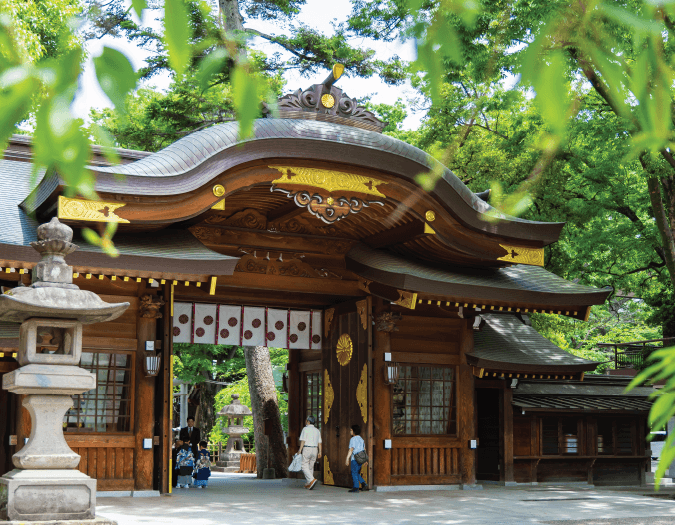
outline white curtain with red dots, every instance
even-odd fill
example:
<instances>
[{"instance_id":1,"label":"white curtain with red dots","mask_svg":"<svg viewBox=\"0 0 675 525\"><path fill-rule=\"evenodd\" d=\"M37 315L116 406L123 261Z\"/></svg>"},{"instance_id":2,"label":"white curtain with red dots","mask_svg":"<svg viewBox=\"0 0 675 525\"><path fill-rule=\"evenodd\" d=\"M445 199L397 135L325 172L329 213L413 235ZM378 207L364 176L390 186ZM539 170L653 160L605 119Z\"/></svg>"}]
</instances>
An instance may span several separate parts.
<instances>
[{"instance_id":1,"label":"white curtain with red dots","mask_svg":"<svg viewBox=\"0 0 675 525\"><path fill-rule=\"evenodd\" d=\"M322 322L323 312L319 310L291 310L249 306L175 302L174 306L173 325L173 343L215 344L245 346L265 346L279 348L304 349L322 349Z\"/></svg>"}]
</instances>

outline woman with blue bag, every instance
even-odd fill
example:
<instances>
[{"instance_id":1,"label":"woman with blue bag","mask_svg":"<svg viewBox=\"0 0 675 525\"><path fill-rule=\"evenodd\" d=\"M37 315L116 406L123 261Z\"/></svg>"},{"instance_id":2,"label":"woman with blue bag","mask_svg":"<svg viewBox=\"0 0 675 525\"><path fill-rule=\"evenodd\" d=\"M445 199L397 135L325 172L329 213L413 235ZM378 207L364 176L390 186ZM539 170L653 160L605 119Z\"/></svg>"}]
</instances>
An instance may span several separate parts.
<instances>
[{"instance_id":1,"label":"woman with blue bag","mask_svg":"<svg viewBox=\"0 0 675 525\"><path fill-rule=\"evenodd\" d=\"M363 439L360 435L361 431L360 425L353 425L350 430L351 438L349 444L349 449L346 461L346 466L350 466L353 483L353 488L349 492L369 491L369 487L361 475L360 472L362 465L368 462L368 457L365 451L365 443Z\"/></svg>"}]
</instances>

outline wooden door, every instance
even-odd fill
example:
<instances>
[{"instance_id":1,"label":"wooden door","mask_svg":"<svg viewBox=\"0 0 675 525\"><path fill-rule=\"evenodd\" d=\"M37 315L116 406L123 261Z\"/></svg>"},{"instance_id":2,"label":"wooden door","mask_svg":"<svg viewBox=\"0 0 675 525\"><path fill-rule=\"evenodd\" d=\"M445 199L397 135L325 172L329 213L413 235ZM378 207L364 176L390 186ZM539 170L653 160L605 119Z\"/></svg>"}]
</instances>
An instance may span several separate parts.
<instances>
[{"instance_id":1,"label":"wooden door","mask_svg":"<svg viewBox=\"0 0 675 525\"><path fill-rule=\"evenodd\" d=\"M345 465L351 426L357 424L361 426L363 436L370 458L372 453L372 432L370 372L371 364L371 299L366 299L344 303L325 311L325 326L327 347L323 349L324 396L322 437L324 452L323 466L324 474L324 484L351 488L352 482L350 468ZM369 477L368 466L363 469L362 474L367 481Z\"/></svg>"}]
</instances>

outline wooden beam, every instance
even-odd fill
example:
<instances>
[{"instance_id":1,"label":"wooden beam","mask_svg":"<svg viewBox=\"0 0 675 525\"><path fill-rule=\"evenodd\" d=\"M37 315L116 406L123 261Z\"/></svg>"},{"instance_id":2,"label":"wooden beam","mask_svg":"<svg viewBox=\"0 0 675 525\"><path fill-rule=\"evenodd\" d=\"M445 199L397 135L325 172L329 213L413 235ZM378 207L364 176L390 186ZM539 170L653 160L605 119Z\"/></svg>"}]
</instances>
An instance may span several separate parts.
<instances>
[{"instance_id":1,"label":"wooden beam","mask_svg":"<svg viewBox=\"0 0 675 525\"><path fill-rule=\"evenodd\" d=\"M390 336L389 332L374 331L373 336L374 342L372 355L373 401L373 481L370 485L383 486L391 485L391 449L384 449L384 440L393 438L391 432L392 420L392 404L391 391L392 387L384 382L384 354L391 352ZM373 311L375 319L385 311L384 301L376 297L373 301Z\"/></svg>"},{"instance_id":2,"label":"wooden beam","mask_svg":"<svg viewBox=\"0 0 675 525\"><path fill-rule=\"evenodd\" d=\"M289 428L287 440L288 449L288 457L289 465L295 453L299 450L299 436L304 424L301 420L303 416L300 406L302 394L301 375L298 368L300 356L300 350L296 349L289 349L288 376L288 424ZM321 361L319 361L319 371L321 368Z\"/></svg>"},{"instance_id":3,"label":"wooden beam","mask_svg":"<svg viewBox=\"0 0 675 525\"><path fill-rule=\"evenodd\" d=\"M466 364L466 354L473 350L473 330L470 320L465 320L464 325L460 333L460 359L457 404L457 410L458 432L460 437L461 449L460 470L462 483L468 485L476 485L476 451L469 448L469 441L477 438L475 420L475 399L474 376L472 372L472 367Z\"/></svg>"},{"instance_id":4,"label":"wooden beam","mask_svg":"<svg viewBox=\"0 0 675 525\"><path fill-rule=\"evenodd\" d=\"M320 372L322 368L322 360L317 360L313 361L308 361L302 362L297 365L298 372Z\"/></svg>"},{"instance_id":5,"label":"wooden beam","mask_svg":"<svg viewBox=\"0 0 675 525\"><path fill-rule=\"evenodd\" d=\"M416 219L411 222L401 225L363 239L363 242L373 248L377 249L386 248L386 247L407 242L424 235L430 235L425 233L425 222Z\"/></svg>"},{"instance_id":6,"label":"wooden beam","mask_svg":"<svg viewBox=\"0 0 675 525\"><path fill-rule=\"evenodd\" d=\"M305 208L299 207L292 199L290 201L275 209L268 212L266 216L268 223L279 220L287 220L300 214L305 210Z\"/></svg>"},{"instance_id":7,"label":"wooden beam","mask_svg":"<svg viewBox=\"0 0 675 525\"><path fill-rule=\"evenodd\" d=\"M410 352L392 352L392 361L400 363L432 364L447 365L459 365L460 361L459 355L437 354Z\"/></svg>"},{"instance_id":8,"label":"wooden beam","mask_svg":"<svg viewBox=\"0 0 675 525\"><path fill-rule=\"evenodd\" d=\"M501 412L503 419L502 424L503 436L502 440L503 444L503 469L504 483L515 482L514 473L514 462L513 458L514 454L513 416L513 408L512 404L513 396L513 390L510 388L505 388L501 393L502 403L503 403Z\"/></svg>"}]
</instances>

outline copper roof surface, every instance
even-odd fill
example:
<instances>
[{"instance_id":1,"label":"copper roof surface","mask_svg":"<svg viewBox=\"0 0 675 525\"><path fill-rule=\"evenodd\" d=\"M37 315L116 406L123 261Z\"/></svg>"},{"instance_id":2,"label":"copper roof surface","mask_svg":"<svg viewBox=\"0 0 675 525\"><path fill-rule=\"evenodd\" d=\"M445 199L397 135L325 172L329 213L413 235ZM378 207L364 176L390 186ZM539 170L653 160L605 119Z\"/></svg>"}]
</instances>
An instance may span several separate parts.
<instances>
[{"instance_id":1,"label":"copper roof surface","mask_svg":"<svg viewBox=\"0 0 675 525\"><path fill-rule=\"evenodd\" d=\"M607 289L599 289L570 282L540 267L525 265L514 265L509 267L484 269L452 267L441 269L404 259L387 252L369 248L362 244L357 244L349 251L346 257L347 268L363 278L400 289L437 296L444 296L456 298L465 298L476 303L490 304L490 301L507 301L515 303L556 305L558 310L566 305L574 306L602 304L611 291Z\"/></svg>"},{"instance_id":2,"label":"copper roof surface","mask_svg":"<svg viewBox=\"0 0 675 525\"><path fill-rule=\"evenodd\" d=\"M629 391L625 390L631 378L623 379L612 376L602 376L586 375L584 381L520 381L513 391L513 399L512 404L518 408L543 411L550 410L625 411L647 411L651 408L652 402L648 397L656 391L651 387L638 387Z\"/></svg>"},{"instance_id":3,"label":"copper roof surface","mask_svg":"<svg viewBox=\"0 0 675 525\"><path fill-rule=\"evenodd\" d=\"M160 151L135 162L113 167L89 166L96 177L96 190L102 192L148 196L180 195L200 188L231 168L253 161L289 159L311 160L354 165L391 174L414 184L417 175L433 170L443 175L429 193L468 227L491 234L536 242L545 245L556 241L563 224L531 221L501 214L477 196L447 168L423 151L400 140L376 132L333 123L307 120L281 119L259 119L254 122L253 136L240 140L238 122L228 122L192 133ZM46 198L47 191L40 190L32 202L27 200L22 204L28 212L36 209ZM500 221L486 221L484 215L489 212L501 217Z\"/></svg>"},{"instance_id":4,"label":"copper roof surface","mask_svg":"<svg viewBox=\"0 0 675 525\"><path fill-rule=\"evenodd\" d=\"M492 369L525 371L548 372L559 374L595 370L599 363L583 359L565 351L541 335L533 328L523 323L517 316L510 314L480 314L486 321L482 328L474 333L474 347L471 353L467 354L467 363L476 367Z\"/></svg>"}]
</instances>

